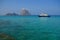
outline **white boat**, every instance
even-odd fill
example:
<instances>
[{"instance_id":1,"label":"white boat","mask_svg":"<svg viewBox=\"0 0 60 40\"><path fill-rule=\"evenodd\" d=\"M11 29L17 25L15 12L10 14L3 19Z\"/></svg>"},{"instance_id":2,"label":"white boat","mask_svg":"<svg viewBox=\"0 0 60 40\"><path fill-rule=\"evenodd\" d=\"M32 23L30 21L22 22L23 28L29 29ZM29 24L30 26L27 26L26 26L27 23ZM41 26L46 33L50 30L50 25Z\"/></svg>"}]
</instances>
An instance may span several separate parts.
<instances>
[{"instance_id":1,"label":"white boat","mask_svg":"<svg viewBox=\"0 0 60 40\"><path fill-rule=\"evenodd\" d=\"M42 13L38 16L41 17L51 17L49 15L45 13Z\"/></svg>"}]
</instances>

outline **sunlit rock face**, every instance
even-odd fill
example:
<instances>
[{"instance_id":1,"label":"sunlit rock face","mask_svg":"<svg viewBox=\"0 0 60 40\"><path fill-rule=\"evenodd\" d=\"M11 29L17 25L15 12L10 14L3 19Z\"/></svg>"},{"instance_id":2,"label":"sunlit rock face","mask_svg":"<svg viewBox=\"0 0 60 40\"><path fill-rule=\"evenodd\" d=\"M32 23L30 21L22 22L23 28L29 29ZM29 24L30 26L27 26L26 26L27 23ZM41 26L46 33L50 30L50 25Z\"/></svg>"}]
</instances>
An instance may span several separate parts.
<instances>
[{"instance_id":1,"label":"sunlit rock face","mask_svg":"<svg viewBox=\"0 0 60 40\"><path fill-rule=\"evenodd\" d=\"M28 10L24 8L22 8L21 13L22 16L25 16L30 15L30 14Z\"/></svg>"}]
</instances>

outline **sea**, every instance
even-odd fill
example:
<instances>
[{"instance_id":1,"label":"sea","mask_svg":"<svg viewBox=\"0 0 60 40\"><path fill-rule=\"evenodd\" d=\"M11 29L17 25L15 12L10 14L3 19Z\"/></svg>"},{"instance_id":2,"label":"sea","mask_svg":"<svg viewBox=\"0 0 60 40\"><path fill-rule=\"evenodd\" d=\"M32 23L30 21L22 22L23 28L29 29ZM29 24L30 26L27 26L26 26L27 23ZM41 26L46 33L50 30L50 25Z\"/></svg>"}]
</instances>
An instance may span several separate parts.
<instances>
[{"instance_id":1,"label":"sea","mask_svg":"<svg viewBox=\"0 0 60 40\"><path fill-rule=\"evenodd\" d=\"M0 33L3 33L8 35L14 38L14 40L60 40L60 16L57 16L45 17L31 16L0 16ZM0 37L1 40L5 40L5 39Z\"/></svg>"}]
</instances>

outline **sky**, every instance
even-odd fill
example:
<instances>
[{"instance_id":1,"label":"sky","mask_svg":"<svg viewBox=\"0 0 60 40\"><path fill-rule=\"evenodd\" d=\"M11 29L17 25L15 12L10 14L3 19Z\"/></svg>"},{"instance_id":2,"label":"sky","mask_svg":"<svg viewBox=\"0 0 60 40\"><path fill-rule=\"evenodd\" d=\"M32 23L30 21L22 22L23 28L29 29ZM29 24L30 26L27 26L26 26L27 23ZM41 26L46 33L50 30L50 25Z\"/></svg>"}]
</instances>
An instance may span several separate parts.
<instances>
[{"instance_id":1,"label":"sky","mask_svg":"<svg viewBox=\"0 0 60 40\"><path fill-rule=\"evenodd\" d=\"M20 12L22 8L24 8L28 10L30 10L28 11L32 14L30 15L38 15L42 12L48 13L50 15L60 15L60 0L0 0L0 15L4 15L8 13L13 13L14 12L20 15Z\"/></svg>"}]
</instances>

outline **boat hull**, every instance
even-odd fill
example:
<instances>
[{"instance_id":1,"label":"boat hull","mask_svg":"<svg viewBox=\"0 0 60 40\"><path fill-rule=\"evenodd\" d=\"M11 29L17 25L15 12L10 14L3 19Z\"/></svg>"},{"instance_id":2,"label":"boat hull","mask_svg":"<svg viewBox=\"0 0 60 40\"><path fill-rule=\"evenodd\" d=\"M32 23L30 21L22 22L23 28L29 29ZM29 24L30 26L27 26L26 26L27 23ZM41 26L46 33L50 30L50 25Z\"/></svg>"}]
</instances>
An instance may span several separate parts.
<instances>
[{"instance_id":1,"label":"boat hull","mask_svg":"<svg viewBox=\"0 0 60 40\"><path fill-rule=\"evenodd\" d=\"M51 17L49 16L37 16L40 17Z\"/></svg>"}]
</instances>

